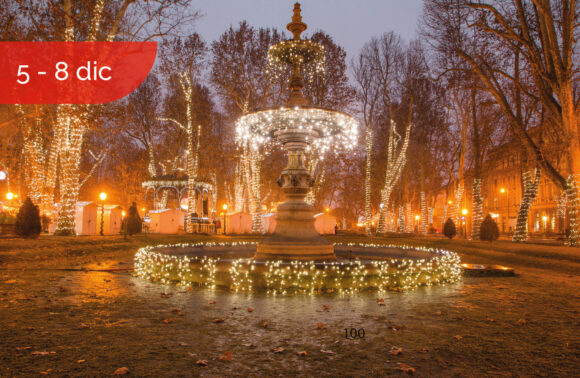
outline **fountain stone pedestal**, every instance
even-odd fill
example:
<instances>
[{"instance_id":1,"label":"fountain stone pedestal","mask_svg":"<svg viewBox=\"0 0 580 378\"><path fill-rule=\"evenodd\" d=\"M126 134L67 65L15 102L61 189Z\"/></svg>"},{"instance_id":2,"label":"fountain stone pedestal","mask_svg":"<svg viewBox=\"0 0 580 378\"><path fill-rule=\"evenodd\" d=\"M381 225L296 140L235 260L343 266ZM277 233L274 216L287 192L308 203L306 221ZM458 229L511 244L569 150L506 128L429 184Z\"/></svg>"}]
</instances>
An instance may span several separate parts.
<instances>
[{"instance_id":1,"label":"fountain stone pedestal","mask_svg":"<svg viewBox=\"0 0 580 378\"><path fill-rule=\"evenodd\" d=\"M278 180L278 184L286 195L287 201L278 206L275 232L258 244L255 259L306 260L331 260L336 259L334 252L334 245L321 237L314 228L314 207L303 200L314 182L304 164L304 151L307 145L308 132L293 129L276 132L276 136L282 143L288 154L288 165L282 172Z\"/></svg>"}]
</instances>

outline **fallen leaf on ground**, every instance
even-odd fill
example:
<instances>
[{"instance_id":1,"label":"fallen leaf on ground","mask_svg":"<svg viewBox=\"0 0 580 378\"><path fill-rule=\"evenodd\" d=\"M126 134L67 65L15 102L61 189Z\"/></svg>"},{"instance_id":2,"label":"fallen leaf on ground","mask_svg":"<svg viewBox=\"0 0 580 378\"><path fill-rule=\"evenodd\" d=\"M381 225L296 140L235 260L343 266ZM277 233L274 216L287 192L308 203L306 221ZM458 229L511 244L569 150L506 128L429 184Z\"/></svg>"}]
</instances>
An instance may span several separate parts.
<instances>
[{"instance_id":1,"label":"fallen leaf on ground","mask_svg":"<svg viewBox=\"0 0 580 378\"><path fill-rule=\"evenodd\" d=\"M262 328L267 328L268 326L268 321L264 321L262 325L264 327Z\"/></svg>"},{"instance_id":2,"label":"fallen leaf on ground","mask_svg":"<svg viewBox=\"0 0 580 378\"><path fill-rule=\"evenodd\" d=\"M54 351L34 351L30 354L35 355L39 355L43 356L51 354L56 354L56 352Z\"/></svg>"},{"instance_id":3,"label":"fallen leaf on ground","mask_svg":"<svg viewBox=\"0 0 580 378\"><path fill-rule=\"evenodd\" d=\"M222 318L215 318L213 321L213 323L222 323L226 320Z\"/></svg>"},{"instance_id":4,"label":"fallen leaf on ground","mask_svg":"<svg viewBox=\"0 0 580 378\"><path fill-rule=\"evenodd\" d=\"M77 360L77 364L78 362L79 364L84 362L87 360Z\"/></svg>"},{"instance_id":5,"label":"fallen leaf on ground","mask_svg":"<svg viewBox=\"0 0 580 378\"><path fill-rule=\"evenodd\" d=\"M462 340L460 339L464 338L460 335L455 335L454 338L458 340Z\"/></svg>"},{"instance_id":6,"label":"fallen leaf on ground","mask_svg":"<svg viewBox=\"0 0 580 378\"><path fill-rule=\"evenodd\" d=\"M307 352L305 351L300 351L296 353L300 356L307 356Z\"/></svg>"},{"instance_id":7,"label":"fallen leaf on ground","mask_svg":"<svg viewBox=\"0 0 580 378\"><path fill-rule=\"evenodd\" d=\"M436 312L435 313L436 316L441 316L442 314L442 312L440 311L438 311Z\"/></svg>"},{"instance_id":8,"label":"fallen leaf on ground","mask_svg":"<svg viewBox=\"0 0 580 378\"><path fill-rule=\"evenodd\" d=\"M328 305L323 305L323 310L325 310L329 311L330 310L330 306Z\"/></svg>"},{"instance_id":9,"label":"fallen leaf on ground","mask_svg":"<svg viewBox=\"0 0 580 378\"><path fill-rule=\"evenodd\" d=\"M323 323L319 322L318 321L317 326L319 329L324 329L325 327L325 325Z\"/></svg>"},{"instance_id":10,"label":"fallen leaf on ground","mask_svg":"<svg viewBox=\"0 0 580 378\"><path fill-rule=\"evenodd\" d=\"M166 318L168 319L165 319L164 318L163 323L168 324L173 322L173 319L171 318Z\"/></svg>"},{"instance_id":11,"label":"fallen leaf on ground","mask_svg":"<svg viewBox=\"0 0 580 378\"><path fill-rule=\"evenodd\" d=\"M378 298L375 300L379 303L383 303L384 302L384 298Z\"/></svg>"},{"instance_id":12,"label":"fallen leaf on ground","mask_svg":"<svg viewBox=\"0 0 580 378\"><path fill-rule=\"evenodd\" d=\"M429 352L429 349L427 348L422 348L420 351L420 353L425 353Z\"/></svg>"},{"instance_id":13,"label":"fallen leaf on ground","mask_svg":"<svg viewBox=\"0 0 580 378\"><path fill-rule=\"evenodd\" d=\"M123 366L122 368L118 368L113 374L114 375L122 375L129 374L129 368L127 368Z\"/></svg>"},{"instance_id":14,"label":"fallen leaf on ground","mask_svg":"<svg viewBox=\"0 0 580 378\"><path fill-rule=\"evenodd\" d=\"M485 319L489 322L494 322L496 321L492 318L489 318L489 317Z\"/></svg>"},{"instance_id":15,"label":"fallen leaf on ground","mask_svg":"<svg viewBox=\"0 0 580 378\"><path fill-rule=\"evenodd\" d=\"M335 354L335 352L328 350L320 350L321 353L333 355Z\"/></svg>"},{"instance_id":16,"label":"fallen leaf on ground","mask_svg":"<svg viewBox=\"0 0 580 378\"><path fill-rule=\"evenodd\" d=\"M36 329L33 327L27 327L26 330L29 331L33 331Z\"/></svg>"},{"instance_id":17,"label":"fallen leaf on ground","mask_svg":"<svg viewBox=\"0 0 580 378\"><path fill-rule=\"evenodd\" d=\"M214 300L210 300L209 299L208 304L212 305L218 303Z\"/></svg>"},{"instance_id":18,"label":"fallen leaf on ground","mask_svg":"<svg viewBox=\"0 0 580 378\"><path fill-rule=\"evenodd\" d=\"M184 316L184 313L182 312L178 312L178 314L176 315L180 316Z\"/></svg>"},{"instance_id":19,"label":"fallen leaf on ground","mask_svg":"<svg viewBox=\"0 0 580 378\"><path fill-rule=\"evenodd\" d=\"M48 369L45 371L41 371L40 374L47 375L51 373L52 369Z\"/></svg>"},{"instance_id":20,"label":"fallen leaf on ground","mask_svg":"<svg viewBox=\"0 0 580 378\"><path fill-rule=\"evenodd\" d=\"M171 297L172 293L161 293L161 297L166 299Z\"/></svg>"},{"instance_id":21,"label":"fallen leaf on ground","mask_svg":"<svg viewBox=\"0 0 580 378\"><path fill-rule=\"evenodd\" d=\"M398 367L395 369L410 374L415 372L415 369L412 367L406 364L402 363L397 363Z\"/></svg>"},{"instance_id":22,"label":"fallen leaf on ground","mask_svg":"<svg viewBox=\"0 0 580 378\"><path fill-rule=\"evenodd\" d=\"M81 323L79 327L82 329L89 328L90 328L89 325L85 324L86 323Z\"/></svg>"},{"instance_id":23,"label":"fallen leaf on ground","mask_svg":"<svg viewBox=\"0 0 580 378\"><path fill-rule=\"evenodd\" d=\"M252 311L253 313L254 309L250 307L246 309L248 310L247 311L251 313Z\"/></svg>"},{"instance_id":24,"label":"fallen leaf on ground","mask_svg":"<svg viewBox=\"0 0 580 378\"><path fill-rule=\"evenodd\" d=\"M25 346L23 347L16 347L16 350L24 350L31 349L31 347L29 346Z\"/></svg>"},{"instance_id":25,"label":"fallen leaf on ground","mask_svg":"<svg viewBox=\"0 0 580 378\"><path fill-rule=\"evenodd\" d=\"M208 365L208 361L206 360L197 360L196 363L197 365L202 366L206 366Z\"/></svg>"},{"instance_id":26,"label":"fallen leaf on ground","mask_svg":"<svg viewBox=\"0 0 580 378\"><path fill-rule=\"evenodd\" d=\"M194 353L188 352L188 356L190 357L194 357L197 355Z\"/></svg>"},{"instance_id":27,"label":"fallen leaf on ground","mask_svg":"<svg viewBox=\"0 0 580 378\"><path fill-rule=\"evenodd\" d=\"M519 319L518 321L514 323L514 325L519 326L525 326L527 323L528 322L524 319Z\"/></svg>"},{"instance_id":28,"label":"fallen leaf on ground","mask_svg":"<svg viewBox=\"0 0 580 378\"><path fill-rule=\"evenodd\" d=\"M174 308L173 307L172 312L180 312L182 311L178 308Z\"/></svg>"},{"instance_id":29,"label":"fallen leaf on ground","mask_svg":"<svg viewBox=\"0 0 580 378\"><path fill-rule=\"evenodd\" d=\"M393 346L392 345L390 352L391 354L396 355L400 355L402 353L403 349L399 347Z\"/></svg>"},{"instance_id":30,"label":"fallen leaf on ground","mask_svg":"<svg viewBox=\"0 0 580 378\"><path fill-rule=\"evenodd\" d=\"M280 347L273 349L273 352L276 353L280 353L284 352L285 349L281 347Z\"/></svg>"},{"instance_id":31,"label":"fallen leaf on ground","mask_svg":"<svg viewBox=\"0 0 580 378\"><path fill-rule=\"evenodd\" d=\"M190 345L184 342L179 342L178 345L183 347L188 346Z\"/></svg>"},{"instance_id":32,"label":"fallen leaf on ground","mask_svg":"<svg viewBox=\"0 0 580 378\"><path fill-rule=\"evenodd\" d=\"M13 284L17 282L15 279L11 279L11 280L4 281L5 284Z\"/></svg>"},{"instance_id":33,"label":"fallen leaf on ground","mask_svg":"<svg viewBox=\"0 0 580 378\"><path fill-rule=\"evenodd\" d=\"M228 361L232 361L232 353L231 351L227 351L222 355L218 356L218 360Z\"/></svg>"}]
</instances>

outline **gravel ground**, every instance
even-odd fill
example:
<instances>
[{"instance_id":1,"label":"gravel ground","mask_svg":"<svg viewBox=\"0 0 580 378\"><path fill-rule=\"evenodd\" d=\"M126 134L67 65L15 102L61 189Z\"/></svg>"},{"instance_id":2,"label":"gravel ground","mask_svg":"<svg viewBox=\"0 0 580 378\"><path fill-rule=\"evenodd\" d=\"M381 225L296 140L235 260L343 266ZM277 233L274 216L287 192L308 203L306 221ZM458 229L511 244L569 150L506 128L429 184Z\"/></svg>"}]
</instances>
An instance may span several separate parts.
<instances>
[{"instance_id":1,"label":"gravel ground","mask_svg":"<svg viewBox=\"0 0 580 378\"><path fill-rule=\"evenodd\" d=\"M379 305L376 294L275 297L261 294L235 294L218 290L186 290L144 281L123 270L132 266L132 257L139 245L194 240L185 236L162 237L142 236L125 241L121 238L67 238L45 237L31 241L0 239L0 338L0 376L81 376L110 375L125 366L133 376L237 375L242 376L302 375L317 376L375 376L405 374L402 370L412 367L417 376L482 376L495 375L522 376L577 376L580 365L580 250L566 247L523 245L501 242L492 244L425 238L400 238L387 240L391 242L439 246L460 251L464 262L503 264L515 268L518 277L467 277L459 284L419 289L413 292L383 294L384 305ZM357 329L363 338L345 338L345 329ZM207 366L197 365L198 360L207 360Z\"/></svg>"}]
</instances>

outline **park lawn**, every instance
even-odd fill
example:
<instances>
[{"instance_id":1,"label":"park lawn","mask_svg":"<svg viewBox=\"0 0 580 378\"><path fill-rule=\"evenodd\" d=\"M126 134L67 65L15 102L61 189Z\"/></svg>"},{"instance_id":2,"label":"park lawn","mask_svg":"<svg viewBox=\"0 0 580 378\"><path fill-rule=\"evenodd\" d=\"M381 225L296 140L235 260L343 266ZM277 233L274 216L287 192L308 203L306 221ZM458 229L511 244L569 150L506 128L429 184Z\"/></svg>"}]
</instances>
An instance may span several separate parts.
<instances>
[{"instance_id":1,"label":"park lawn","mask_svg":"<svg viewBox=\"0 0 580 378\"><path fill-rule=\"evenodd\" d=\"M66 238L44 236L36 240L0 239L0 316L3 326L0 330L0 376L75 375L111 375L117 368L126 367L136 376L230 375L259 376L283 375L350 376L378 376L403 373L399 369L405 364L413 368L418 376L475 376L498 375L525 376L577 376L580 363L580 275L579 248L513 243L505 241L490 243L406 235L369 239L358 236L338 236L328 238L336 242L374 242L429 246L457 251L464 262L505 265L515 268L517 277L466 277L458 284L418 289L411 292L380 294L386 305L379 306L374 292L351 295L333 295L274 297L263 294L233 294L223 290L196 289L189 291L179 287L146 282L121 269L130 269L135 251L144 245L192 242L207 240L241 240L233 237L139 235L125 240L119 236ZM352 340L345 338L345 328L365 329L365 338ZM218 359L227 351L232 351L232 361ZM208 366L196 365L197 360L208 360ZM401 353L391 354L392 347L403 348ZM282 353L272 353L278 347L285 349Z\"/></svg>"}]
</instances>

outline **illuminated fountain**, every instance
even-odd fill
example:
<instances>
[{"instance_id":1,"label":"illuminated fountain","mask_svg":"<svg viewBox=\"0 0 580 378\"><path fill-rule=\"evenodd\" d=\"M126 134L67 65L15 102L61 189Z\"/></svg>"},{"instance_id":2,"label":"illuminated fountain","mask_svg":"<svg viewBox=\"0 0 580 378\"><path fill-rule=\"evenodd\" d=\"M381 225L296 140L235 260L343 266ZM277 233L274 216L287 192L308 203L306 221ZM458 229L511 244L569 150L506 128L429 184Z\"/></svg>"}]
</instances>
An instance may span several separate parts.
<instances>
[{"instance_id":1,"label":"illuminated fountain","mask_svg":"<svg viewBox=\"0 0 580 378\"><path fill-rule=\"evenodd\" d=\"M314 227L314 208L303 200L314 183L313 179L305 166L305 150L314 148L319 153L338 142L348 148L353 146L357 138L357 122L346 114L308 105L303 93L302 67L309 67L321 74L324 70L324 47L311 41L301 39L301 34L307 27L300 14L300 5L296 2L291 23L286 26L293 35L293 39L271 46L269 53L269 66L275 69L288 65L292 66L292 76L290 80L290 95L286 107L262 110L243 116L237 121L237 136L243 143L253 143L275 139L281 143L288 156L288 163L278 179L278 183L287 198L286 202L278 206L275 232L258 244L255 258L273 260L336 260L333 244L320 237Z\"/></svg>"},{"instance_id":2,"label":"illuminated fountain","mask_svg":"<svg viewBox=\"0 0 580 378\"><path fill-rule=\"evenodd\" d=\"M299 39L306 27L300 15L300 4L294 6L294 14L287 28L293 35L293 39L271 46L269 53L269 62L272 69L280 69L290 64L292 70L289 100L285 106L257 111L243 116L237 121L237 136L240 141L257 147L259 143L275 140L281 143L288 156L288 163L277 182L288 199L278 207L275 233L258 243L246 242L219 243L213 242L140 248L135 258L135 269L138 276L163 283L176 283L182 286L226 287L233 291L264 291L275 294L298 293L355 292L368 289L381 290L404 290L459 280L460 276L460 263L458 255L452 252L418 247L380 244L334 244L320 237L314 229L313 207L303 201L314 181L305 166L305 152L313 150L322 155L329 147L352 148L357 140L357 122L347 114L309 105L302 93L303 84L302 72L307 69L320 74L324 69L324 48L315 42Z\"/></svg>"}]
</instances>

